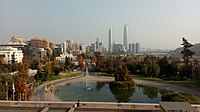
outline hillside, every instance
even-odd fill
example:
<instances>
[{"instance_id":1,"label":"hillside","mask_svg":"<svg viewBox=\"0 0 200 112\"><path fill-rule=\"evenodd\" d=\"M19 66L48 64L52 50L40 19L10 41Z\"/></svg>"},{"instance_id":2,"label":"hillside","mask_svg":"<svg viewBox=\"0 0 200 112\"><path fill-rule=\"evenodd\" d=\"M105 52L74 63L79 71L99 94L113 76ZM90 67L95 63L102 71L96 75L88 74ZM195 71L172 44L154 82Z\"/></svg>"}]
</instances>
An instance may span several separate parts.
<instances>
[{"instance_id":1,"label":"hillside","mask_svg":"<svg viewBox=\"0 0 200 112\"><path fill-rule=\"evenodd\" d=\"M196 44L192 47L189 49L194 52L195 52L194 58L200 59L200 43L199 43L197 44ZM183 47L180 47L174 50L175 51L170 52L170 55L173 57L182 57L181 52L183 49Z\"/></svg>"}]
</instances>

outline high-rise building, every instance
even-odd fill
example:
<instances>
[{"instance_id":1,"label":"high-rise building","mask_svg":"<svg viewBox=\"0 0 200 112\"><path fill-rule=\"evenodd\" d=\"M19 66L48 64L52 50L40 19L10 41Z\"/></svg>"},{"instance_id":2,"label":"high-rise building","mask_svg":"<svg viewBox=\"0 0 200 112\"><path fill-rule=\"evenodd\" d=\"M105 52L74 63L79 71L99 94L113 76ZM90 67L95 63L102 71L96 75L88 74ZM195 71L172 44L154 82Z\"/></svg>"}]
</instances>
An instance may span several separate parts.
<instances>
[{"instance_id":1,"label":"high-rise building","mask_svg":"<svg viewBox=\"0 0 200 112\"><path fill-rule=\"evenodd\" d=\"M135 54L136 52L136 44L134 43L132 43L132 53Z\"/></svg>"},{"instance_id":2,"label":"high-rise building","mask_svg":"<svg viewBox=\"0 0 200 112\"><path fill-rule=\"evenodd\" d=\"M72 45L72 50L76 50L75 51L79 50L79 43L78 42L74 42Z\"/></svg>"},{"instance_id":3,"label":"high-rise building","mask_svg":"<svg viewBox=\"0 0 200 112\"><path fill-rule=\"evenodd\" d=\"M115 42L113 44L113 51L114 53L118 53L123 51L123 45L121 44L119 44Z\"/></svg>"},{"instance_id":4,"label":"high-rise building","mask_svg":"<svg viewBox=\"0 0 200 112\"><path fill-rule=\"evenodd\" d=\"M99 38L97 38L96 43L96 48L98 51L99 47Z\"/></svg>"},{"instance_id":5,"label":"high-rise building","mask_svg":"<svg viewBox=\"0 0 200 112\"><path fill-rule=\"evenodd\" d=\"M67 50L70 50L72 49L73 40L68 40L66 41L68 46L67 48L69 49Z\"/></svg>"},{"instance_id":6,"label":"high-rise building","mask_svg":"<svg viewBox=\"0 0 200 112\"><path fill-rule=\"evenodd\" d=\"M127 44L128 32L128 28L127 24L125 24L124 29L124 35L123 44L126 50L127 50Z\"/></svg>"},{"instance_id":7,"label":"high-rise building","mask_svg":"<svg viewBox=\"0 0 200 112\"><path fill-rule=\"evenodd\" d=\"M128 52L131 53L132 53L132 45L133 44L129 43L129 48Z\"/></svg>"},{"instance_id":8,"label":"high-rise building","mask_svg":"<svg viewBox=\"0 0 200 112\"><path fill-rule=\"evenodd\" d=\"M141 51L141 44L140 43L136 43L136 53L140 53Z\"/></svg>"},{"instance_id":9,"label":"high-rise building","mask_svg":"<svg viewBox=\"0 0 200 112\"><path fill-rule=\"evenodd\" d=\"M96 50L96 44L94 43L92 43L90 48L90 52L95 52Z\"/></svg>"},{"instance_id":10,"label":"high-rise building","mask_svg":"<svg viewBox=\"0 0 200 112\"><path fill-rule=\"evenodd\" d=\"M109 28L108 33L108 51L111 52L112 52L112 30L113 29Z\"/></svg>"},{"instance_id":11,"label":"high-rise building","mask_svg":"<svg viewBox=\"0 0 200 112\"><path fill-rule=\"evenodd\" d=\"M68 43L64 42L61 44L62 52L62 53L66 53L67 49L67 44Z\"/></svg>"}]
</instances>

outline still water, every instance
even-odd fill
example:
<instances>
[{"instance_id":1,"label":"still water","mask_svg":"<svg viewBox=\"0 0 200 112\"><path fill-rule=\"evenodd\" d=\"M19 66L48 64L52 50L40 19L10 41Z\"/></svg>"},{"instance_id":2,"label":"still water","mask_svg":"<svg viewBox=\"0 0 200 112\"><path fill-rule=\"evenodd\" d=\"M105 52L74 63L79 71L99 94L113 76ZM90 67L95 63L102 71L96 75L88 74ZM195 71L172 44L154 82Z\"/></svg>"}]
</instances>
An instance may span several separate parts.
<instances>
[{"instance_id":1,"label":"still water","mask_svg":"<svg viewBox=\"0 0 200 112\"><path fill-rule=\"evenodd\" d=\"M109 86L109 83L103 82L89 82L88 81L87 86L91 88L90 90L86 89L86 84L87 83L81 82L79 83L71 83L57 86L57 90L56 95L60 100L65 101L77 101L77 100L89 102L121 102L148 103L157 103L162 100L161 99L162 94L162 90L152 87L137 85L132 89L126 90L111 90Z\"/></svg>"}]
</instances>

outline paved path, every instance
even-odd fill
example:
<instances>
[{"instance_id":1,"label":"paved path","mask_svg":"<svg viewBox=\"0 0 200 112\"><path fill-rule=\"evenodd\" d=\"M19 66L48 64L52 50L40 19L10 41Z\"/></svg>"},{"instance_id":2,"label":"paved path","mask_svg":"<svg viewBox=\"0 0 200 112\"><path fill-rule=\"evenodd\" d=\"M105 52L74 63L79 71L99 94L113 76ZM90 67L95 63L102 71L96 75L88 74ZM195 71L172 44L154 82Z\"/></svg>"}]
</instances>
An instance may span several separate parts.
<instances>
[{"instance_id":1,"label":"paved path","mask_svg":"<svg viewBox=\"0 0 200 112\"><path fill-rule=\"evenodd\" d=\"M63 85L67 83L85 82L86 81L90 82L91 81L98 81L107 82L114 81L114 77L102 76L96 76L94 72L94 74L90 73L91 75L84 76L84 75L79 76L70 78L67 78L61 79L47 83L41 85L40 87L41 89L39 97L39 100L45 101L56 101L60 100L53 95L52 97L49 93L45 93L44 88L45 85L47 85L49 91L49 88L52 82L55 86L58 85ZM158 88L166 89L172 91L182 92L191 94L199 98L200 98L200 89L188 88L176 85L163 83L154 81L150 81L134 79L134 80L136 84L150 86ZM32 100L38 100L38 97L36 93L34 93L33 96Z\"/></svg>"}]
</instances>

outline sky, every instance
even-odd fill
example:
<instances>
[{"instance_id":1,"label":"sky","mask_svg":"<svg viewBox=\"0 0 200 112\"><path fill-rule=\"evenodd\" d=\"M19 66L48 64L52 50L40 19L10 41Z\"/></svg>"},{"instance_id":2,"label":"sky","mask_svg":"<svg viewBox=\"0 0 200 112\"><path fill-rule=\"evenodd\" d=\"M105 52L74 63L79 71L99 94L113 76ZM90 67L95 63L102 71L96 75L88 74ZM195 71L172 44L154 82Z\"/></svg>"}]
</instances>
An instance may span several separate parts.
<instances>
[{"instance_id":1,"label":"sky","mask_svg":"<svg viewBox=\"0 0 200 112\"><path fill-rule=\"evenodd\" d=\"M95 42L97 37L102 41L104 46L107 47L108 41L108 29L113 28L113 41L119 43L123 43L123 37L124 25L128 24L128 43L133 43L140 42L143 48L147 48L174 49L181 46L182 41L182 37L184 37L193 44L200 42L200 0L0 0L0 43L9 41L13 37L23 37L26 41L36 37L46 38L55 43L60 43L67 40L71 40L88 45Z\"/></svg>"}]
</instances>

